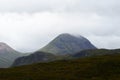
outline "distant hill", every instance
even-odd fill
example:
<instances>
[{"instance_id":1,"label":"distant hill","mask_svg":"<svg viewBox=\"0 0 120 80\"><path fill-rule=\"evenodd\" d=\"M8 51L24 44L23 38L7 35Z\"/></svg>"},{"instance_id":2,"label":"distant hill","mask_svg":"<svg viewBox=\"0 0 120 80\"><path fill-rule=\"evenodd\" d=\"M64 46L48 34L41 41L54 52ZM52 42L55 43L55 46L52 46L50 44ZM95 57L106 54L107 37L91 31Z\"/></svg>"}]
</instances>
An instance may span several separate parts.
<instances>
[{"instance_id":1,"label":"distant hill","mask_svg":"<svg viewBox=\"0 0 120 80\"><path fill-rule=\"evenodd\" d=\"M9 46L6 44L2 42L0 42L0 68L5 68L9 67L13 64L14 60L18 58L19 57L26 55L28 54L23 54L13 49Z\"/></svg>"},{"instance_id":2,"label":"distant hill","mask_svg":"<svg viewBox=\"0 0 120 80\"><path fill-rule=\"evenodd\" d=\"M46 63L41 63L29 65L26 66L16 67L5 69L0 69L0 80L120 80L120 54L119 50L114 50L114 51L109 50L110 55L107 54L106 53L106 50L95 50L95 52L103 54L106 54L107 55L101 56L96 56L83 58L71 60L65 60L52 62ZM91 53L92 54L93 50Z\"/></svg>"},{"instance_id":3,"label":"distant hill","mask_svg":"<svg viewBox=\"0 0 120 80\"><path fill-rule=\"evenodd\" d=\"M119 54L120 53L120 49L113 50L101 49L95 49L93 50L84 50L72 55L74 58L87 57L95 56L106 55L115 54Z\"/></svg>"},{"instance_id":4,"label":"distant hill","mask_svg":"<svg viewBox=\"0 0 120 80\"><path fill-rule=\"evenodd\" d=\"M80 51L90 49L96 49L96 48L93 44L92 45L90 41L82 36L77 36L77 37L70 34L65 33L67 34L62 34L57 37L47 45L38 51L40 51L50 53L52 53L56 55L60 55L73 54Z\"/></svg>"},{"instance_id":5,"label":"distant hill","mask_svg":"<svg viewBox=\"0 0 120 80\"><path fill-rule=\"evenodd\" d=\"M56 59L55 55L54 55L50 53L38 52L36 52L27 56L17 58L14 62L12 66L18 66L32 64L42 62L43 63L44 62L48 62L52 61Z\"/></svg>"}]
</instances>

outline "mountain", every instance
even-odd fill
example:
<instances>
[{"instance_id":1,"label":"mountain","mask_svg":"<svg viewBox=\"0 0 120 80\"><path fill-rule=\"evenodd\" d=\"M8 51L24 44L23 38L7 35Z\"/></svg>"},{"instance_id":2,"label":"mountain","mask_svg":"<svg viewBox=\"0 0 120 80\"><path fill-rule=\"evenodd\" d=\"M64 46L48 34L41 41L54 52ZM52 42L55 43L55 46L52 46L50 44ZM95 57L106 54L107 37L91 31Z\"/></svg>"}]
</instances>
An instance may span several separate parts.
<instances>
[{"instance_id":1,"label":"mountain","mask_svg":"<svg viewBox=\"0 0 120 80\"><path fill-rule=\"evenodd\" d=\"M40 51L50 53L52 53L56 55L60 55L73 54L80 51L90 49L95 49L97 48L93 45L92 45L90 41L82 36L79 36L77 37L70 34L65 33L67 34L62 34L57 37L47 45L38 51Z\"/></svg>"},{"instance_id":2,"label":"mountain","mask_svg":"<svg viewBox=\"0 0 120 80\"><path fill-rule=\"evenodd\" d=\"M15 60L12 66L18 66L31 64L41 62L47 62L55 60L69 59L70 58L71 60L71 54L75 54L77 52L84 50L92 49L96 49L96 47L91 44L90 41L89 41L85 38L81 36L77 37L69 34L61 34L46 46L43 48L28 56L22 57L21 57Z\"/></svg>"},{"instance_id":3,"label":"mountain","mask_svg":"<svg viewBox=\"0 0 120 80\"><path fill-rule=\"evenodd\" d=\"M43 62L47 62L55 60L56 58L53 54L41 52L36 52L32 54L27 56L17 58L14 62L12 66L18 66L31 64L36 63Z\"/></svg>"},{"instance_id":4,"label":"mountain","mask_svg":"<svg viewBox=\"0 0 120 80\"><path fill-rule=\"evenodd\" d=\"M2 42L0 42L0 68L6 68L12 65L12 64L16 58L23 56L23 54L19 52L16 51L6 44Z\"/></svg>"},{"instance_id":5,"label":"mountain","mask_svg":"<svg viewBox=\"0 0 120 80\"><path fill-rule=\"evenodd\" d=\"M82 58L71 60L65 60L52 62L46 63L41 63L35 64L24 66L16 67L5 69L0 69L0 80L120 80L120 50L113 50L115 51L108 50L111 54L112 55L96 56ZM95 52L103 54L107 53L106 52L106 50L95 50ZM93 50L91 53L92 54Z\"/></svg>"}]
</instances>

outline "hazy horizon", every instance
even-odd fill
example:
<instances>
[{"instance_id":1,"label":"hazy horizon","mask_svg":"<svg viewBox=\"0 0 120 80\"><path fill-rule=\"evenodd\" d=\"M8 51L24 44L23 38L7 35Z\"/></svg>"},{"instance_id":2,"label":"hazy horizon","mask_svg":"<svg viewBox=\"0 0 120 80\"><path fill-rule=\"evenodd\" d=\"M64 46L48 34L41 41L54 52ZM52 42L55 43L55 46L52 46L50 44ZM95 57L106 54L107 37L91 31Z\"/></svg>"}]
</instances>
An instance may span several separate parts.
<instances>
[{"instance_id":1,"label":"hazy horizon","mask_svg":"<svg viewBox=\"0 0 120 80\"><path fill-rule=\"evenodd\" d=\"M91 41L96 47L101 48L113 49L120 48L120 22L119 24L120 18L120 1L118 0L99 0L101 1L95 0L0 0L0 42L2 42L6 43L16 50L23 52L30 52L35 51L39 49L44 46L60 34L64 33L77 34L81 35L85 37Z\"/></svg>"}]
</instances>

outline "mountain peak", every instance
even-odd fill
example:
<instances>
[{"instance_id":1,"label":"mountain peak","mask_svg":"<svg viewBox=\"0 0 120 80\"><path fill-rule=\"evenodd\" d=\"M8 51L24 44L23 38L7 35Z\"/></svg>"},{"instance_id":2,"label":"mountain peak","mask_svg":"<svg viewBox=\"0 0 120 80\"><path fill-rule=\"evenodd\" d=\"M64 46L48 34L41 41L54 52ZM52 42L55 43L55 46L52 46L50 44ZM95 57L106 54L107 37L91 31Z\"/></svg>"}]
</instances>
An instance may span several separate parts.
<instances>
[{"instance_id":1,"label":"mountain peak","mask_svg":"<svg viewBox=\"0 0 120 80\"><path fill-rule=\"evenodd\" d=\"M73 38L82 39L87 39L80 35L75 35L67 33L62 33L64 34L60 34L57 38L56 36L56 39L64 39L68 38L68 39L72 38L75 39Z\"/></svg>"},{"instance_id":2,"label":"mountain peak","mask_svg":"<svg viewBox=\"0 0 120 80\"><path fill-rule=\"evenodd\" d=\"M3 42L0 42L0 50L6 50L4 49L9 50L13 50L10 46Z\"/></svg>"},{"instance_id":3,"label":"mountain peak","mask_svg":"<svg viewBox=\"0 0 120 80\"><path fill-rule=\"evenodd\" d=\"M8 45L6 43L2 42L0 42L0 45Z\"/></svg>"},{"instance_id":4,"label":"mountain peak","mask_svg":"<svg viewBox=\"0 0 120 80\"><path fill-rule=\"evenodd\" d=\"M60 36L73 36L71 34L67 33L63 33L63 34L58 35Z\"/></svg>"},{"instance_id":5,"label":"mountain peak","mask_svg":"<svg viewBox=\"0 0 120 80\"><path fill-rule=\"evenodd\" d=\"M83 36L75 34L74 34L65 33L61 34L57 37L72 37L81 38L85 38Z\"/></svg>"}]
</instances>

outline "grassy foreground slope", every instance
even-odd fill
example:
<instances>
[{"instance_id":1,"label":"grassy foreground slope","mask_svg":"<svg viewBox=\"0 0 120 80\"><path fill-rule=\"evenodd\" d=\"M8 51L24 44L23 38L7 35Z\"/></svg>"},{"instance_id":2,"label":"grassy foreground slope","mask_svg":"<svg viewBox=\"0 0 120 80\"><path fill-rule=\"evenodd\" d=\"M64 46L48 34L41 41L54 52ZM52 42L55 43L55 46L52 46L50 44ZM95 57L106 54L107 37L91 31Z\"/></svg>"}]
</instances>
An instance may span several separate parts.
<instances>
[{"instance_id":1,"label":"grassy foreground slope","mask_svg":"<svg viewBox=\"0 0 120 80\"><path fill-rule=\"evenodd\" d=\"M53 62L47 63L42 63L36 64L25 66L11 68L5 69L0 69L0 80L120 80L120 55L118 54L114 54L116 55L110 55L98 56L89 58L85 58L74 60L64 61L66 60Z\"/></svg>"}]
</instances>

